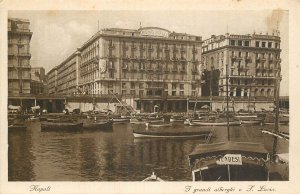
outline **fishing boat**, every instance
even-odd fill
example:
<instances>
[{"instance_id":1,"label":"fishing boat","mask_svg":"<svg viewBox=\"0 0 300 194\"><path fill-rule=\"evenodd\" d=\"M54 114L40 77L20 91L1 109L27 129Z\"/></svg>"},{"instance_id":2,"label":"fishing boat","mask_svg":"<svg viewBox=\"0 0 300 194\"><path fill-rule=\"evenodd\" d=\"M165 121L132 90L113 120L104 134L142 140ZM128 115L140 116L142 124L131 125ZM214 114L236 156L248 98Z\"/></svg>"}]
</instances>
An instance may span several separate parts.
<instances>
[{"instance_id":1,"label":"fishing boat","mask_svg":"<svg viewBox=\"0 0 300 194\"><path fill-rule=\"evenodd\" d=\"M131 118L130 121L131 124L138 124L153 123L157 123L164 122L164 118Z\"/></svg>"},{"instance_id":2,"label":"fishing boat","mask_svg":"<svg viewBox=\"0 0 300 194\"><path fill-rule=\"evenodd\" d=\"M41 123L41 131L79 131L83 128L83 124L82 122L78 122L71 120L55 120L55 122L47 121Z\"/></svg>"},{"instance_id":3,"label":"fishing boat","mask_svg":"<svg viewBox=\"0 0 300 194\"><path fill-rule=\"evenodd\" d=\"M228 123L224 121L222 122L223 121L219 122L206 122L201 120L199 121L192 121L188 120L187 123L188 121L188 125L193 126L198 126L196 125L201 126L226 126L227 124ZM241 121L230 121L228 124L231 126L236 126L241 125Z\"/></svg>"},{"instance_id":4,"label":"fishing boat","mask_svg":"<svg viewBox=\"0 0 300 194\"><path fill-rule=\"evenodd\" d=\"M244 142L240 142L226 141L228 142L223 142L211 144L201 144L196 147L189 156L189 163L192 173L193 181L265 181L269 180L269 171L267 163L271 160L268 152L265 148L263 144L257 143Z\"/></svg>"},{"instance_id":5,"label":"fishing boat","mask_svg":"<svg viewBox=\"0 0 300 194\"><path fill-rule=\"evenodd\" d=\"M130 121L130 119L126 118L112 118L113 123L126 123Z\"/></svg>"},{"instance_id":6,"label":"fishing boat","mask_svg":"<svg viewBox=\"0 0 300 194\"><path fill-rule=\"evenodd\" d=\"M147 128L152 127L171 127L172 125L172 123L166 123L154 124L147 122L145 124Z\"/></svg>"},{"instance_id":7,"label":"fishing boat","mask_svg":"<svg viewBox=\"0 0 300 194\"><path fill-rule=\"evenodd\" d=\"M276 121L276 115L267 115L264 120L263 123L265 125L275 125ZM288 125L289 123L289 117L278 116L278 124L283 125Z\"/></svg>"},{"instance_id":8,"label":"fishing boat","mask_svg":"<svg viewBox=\"0 0 300 194\"><path fill-rule=\"evenodd\" d=\"M83 123L83 129L88 130L111 130L113 129L112 122L111 120L85 120Z\"/></svg>"},{"instance_id":9,"label":"fishing boat","mask_svg":"<svg viewBox=\"0 0 300 194\"><path fill-rule=\"evenodd\" d=\"M283 138L289 141L289 134L288 134L284 132L271 130L267 129L261 129L261 132L267 134L271 135L278 138Z\"/></svg>"},{"instance_id":10,"label":"fishing boat","mask_svg":"<svg viewBox=\"0 0 300 194\"><path fill-rule=\"evenodd\" d=\"M239 120L241 123L242 124L262 124L263 120L264 119L258 116L259 115L243 114L242 115L238 114L240 115L235 115L234 118Z\"/></svg>"},{"instance_id":11,"label":"fishing boat","mask_svg":"<svg viewBox=\"0 0 300 194\"><path fill-rule=\"evenodd\" d=\"M158 177L156 176L158 175L155 175L154 171L151 176L148 177L141 181L146 182L144 181L151 182L164 182L164 180Z\"/></svg>"},{"instance_id":12,"label":"fishing boat","mask_svg":"<svg viewBox=\"0 0 300 194\"><path fill-rule=\"evenodd\" d=\"M211 130L190 131L186 131L176 132L162 130L160 131L138 131L133 130L133 134L135 138L192 138L207 137L211 132Z\"/></svg>"}]
</instances>

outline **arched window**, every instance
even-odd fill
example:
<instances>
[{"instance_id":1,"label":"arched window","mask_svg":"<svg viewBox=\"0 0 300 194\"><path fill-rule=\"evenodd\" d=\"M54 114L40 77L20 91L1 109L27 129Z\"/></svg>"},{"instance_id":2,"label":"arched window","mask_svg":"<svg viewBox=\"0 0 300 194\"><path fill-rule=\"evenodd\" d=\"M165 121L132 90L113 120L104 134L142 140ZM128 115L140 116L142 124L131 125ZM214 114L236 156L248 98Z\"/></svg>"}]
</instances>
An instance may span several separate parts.
<instances>
[{"instance_id":1,"label":"arched window","mask_svg":"<svg viewBox=\"0 0 300 194\"><path fill-rule=\"evenodd\" d=\"M262 88L260 94L261 92L261 96L264 96L265 94L264 88L263 90Z\"/></svg>"},{"instance_id":2,"label":"arched window","mask_svg":"<svg viewBox=\"0 0 300 194\"><path fill-rule=\"evenodd\" d=\"M258 94L258 89L256 88L254 92L254 96L257 96Z\"/></svg>"}]
</instances>

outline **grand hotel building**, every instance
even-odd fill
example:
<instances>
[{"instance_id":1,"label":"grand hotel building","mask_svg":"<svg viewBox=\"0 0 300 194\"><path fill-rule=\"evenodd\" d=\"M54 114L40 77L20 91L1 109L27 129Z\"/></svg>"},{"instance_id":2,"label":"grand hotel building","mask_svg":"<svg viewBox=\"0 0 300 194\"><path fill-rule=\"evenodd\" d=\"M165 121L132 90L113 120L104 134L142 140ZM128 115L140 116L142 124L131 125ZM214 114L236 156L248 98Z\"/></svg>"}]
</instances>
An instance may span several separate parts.
<instances>
[{"instance_id":1,"label":"grand hotel building","mask_svg":"<svg viewBox=\"0 0 300 194\"><path fill-rule=\"evenodd\" d=\"M132 98L135 104L133 107L142 111L153 111L153 106L158 105L163 111L179 110L186 110L187 97L192 96L196 96L200 94L200 83L201 79L200 70L201 50L202 42L201 37L182 33L171 32L165 29L154 27L146 27L135 30L110 28L112 29L104 29L98 32L53 70L48 73L48 80L51 79L51 85L49 85L49 91L67 94L118 94L125 98ZM53 80L56 76L57 81ZM57 87L54 89L50 86Z\"/></svg>"},{"instance_id":2,"label":"grand hotel building","mask_svg":"<svg viewBox=\"0 0 300 194\"><path fill-rule=\"evenodd\" d=\"M203 64L202 68L203 72L207 72L208 78L212 71L214 73L212 77L207 79L206 83L201 86L204 88L210 88L210 84L214 86L211 93L217 96L226 96L226 64L228 64L229 88L229 95L243 98L244 97L274 97L276 74L280 75L281 62L280 55L280 37L274 34L270 35L255 34L241 35L227 34L225 35L215 36L203 41L202 50L202 58Z\"/></svg>"}]
</instances>

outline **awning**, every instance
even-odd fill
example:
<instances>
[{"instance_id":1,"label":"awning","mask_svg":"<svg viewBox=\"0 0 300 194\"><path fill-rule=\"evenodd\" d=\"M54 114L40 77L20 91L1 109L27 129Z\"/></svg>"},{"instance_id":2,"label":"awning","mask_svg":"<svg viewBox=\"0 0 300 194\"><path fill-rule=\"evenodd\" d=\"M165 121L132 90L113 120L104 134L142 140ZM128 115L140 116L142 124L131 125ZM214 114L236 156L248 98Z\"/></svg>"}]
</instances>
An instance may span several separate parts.
<instances>
[{"instance_id":1,"label":"awning","mask_svg":"<svg viewBox=\"0 0 300 194\"><path fill-rule=\"evenodd\" d=\"M20 106L16 106L10 105L9 104L8 109L13 110L20 110L22 108Z\"/></svg>"},{"instance_id":2,"label":"awning","mask_svg":"<svg viewBox=\"0 0 300 194\"><path fill-rule=\"evenodd\" d=\"M33 110L37 110L40 109L40 106L35 106L30 108Z\"/></svg>"},{"instance_id":3,"label":"awning","mask_svg":"<svg viewBox=\"0 0 300 194\"><path fill-rule=\"evenodd\" d=\"M194 148L192 152L189 156L190 163L194 163L195 160L202 160L215 158L224 156L226 154L241 154L243 158L244 157L252 159L261 159L265 161L269 160L269 154L267 150L265 149L264 145L259 143L245 142L236 142L228 141L230 142L225 142L210 144L200 144Z\"/></svg>"}]
</instances>

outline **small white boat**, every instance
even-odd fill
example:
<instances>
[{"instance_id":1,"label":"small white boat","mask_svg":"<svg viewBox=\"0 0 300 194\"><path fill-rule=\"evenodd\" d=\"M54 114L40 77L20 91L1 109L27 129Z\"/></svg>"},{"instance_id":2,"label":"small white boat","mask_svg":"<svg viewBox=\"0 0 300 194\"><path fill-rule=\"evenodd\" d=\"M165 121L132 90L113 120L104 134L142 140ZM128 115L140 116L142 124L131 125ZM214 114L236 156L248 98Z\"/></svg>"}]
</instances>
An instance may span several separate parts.
<instances>
[{"instance_id":1,"label":"small white boat","mask_svg":"<svg viewBox=\"0 0 300 194\"><path fill-rule=\"evenodd\" d=\"M133 134L135 138L191 138L206 137L212 132L209 130L200 130L202 131L185 132L181 132L163 131L133 131Z\"/></svg>"},{"instance_id":2,"label":"small white boat","mask_svg":"<svg viewBox=\"0 0 300 194\"><path fill-rule=\"evenodd\" d=\"M152 175L144 179L143 182L147 181L152 182L164 182L164 180L156 176L154 172L153 171Z\"/></svg>"}]
</instances>

